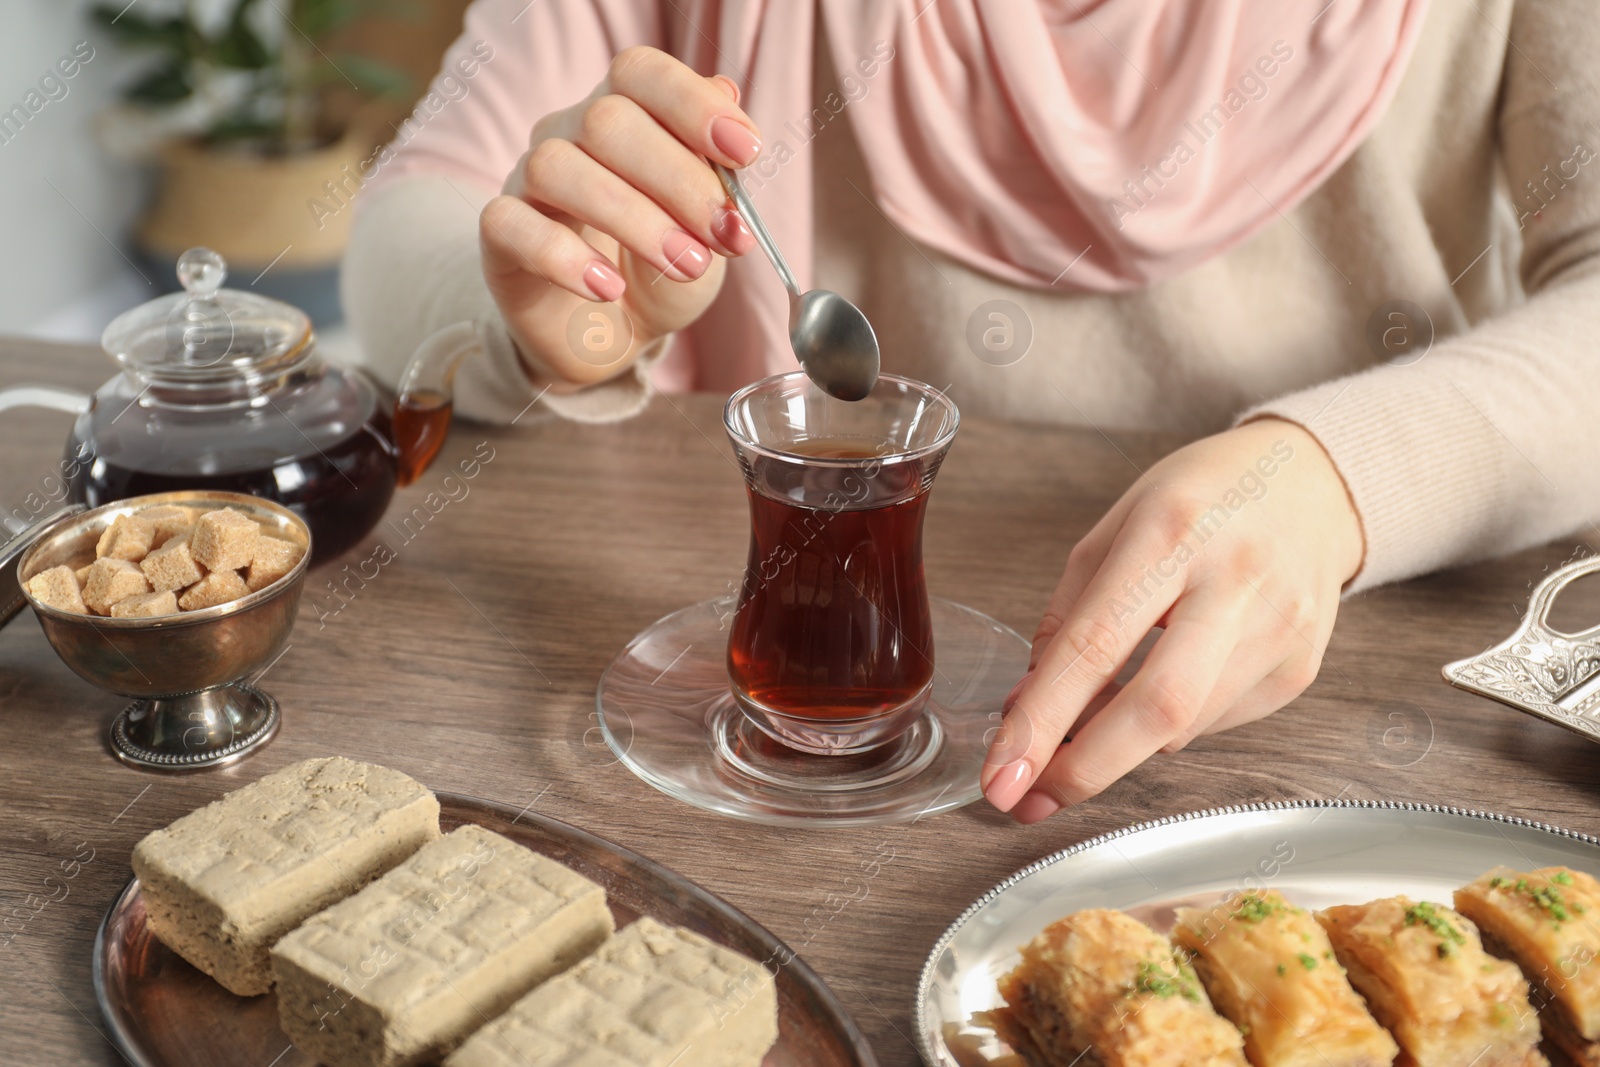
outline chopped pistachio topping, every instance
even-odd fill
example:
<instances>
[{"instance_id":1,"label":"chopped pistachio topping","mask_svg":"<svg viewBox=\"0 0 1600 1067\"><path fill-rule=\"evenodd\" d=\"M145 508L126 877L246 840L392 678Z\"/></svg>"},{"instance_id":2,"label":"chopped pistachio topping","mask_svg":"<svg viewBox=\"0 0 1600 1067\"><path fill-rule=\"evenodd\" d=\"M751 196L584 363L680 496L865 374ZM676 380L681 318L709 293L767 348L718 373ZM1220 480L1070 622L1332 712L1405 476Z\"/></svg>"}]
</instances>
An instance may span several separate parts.
<instances>
[{"instance_id":1,"label":"chopped pistachio topping","mask_svg":"<svg viewBox=\"0 0 1600 1067\"><path fill-rule=\"evenodd\" d=\"M1281 963L1276 966L1277 975L1281 976L1287 975L1287 965Z\"/></svg>"},{"instance_id":2,"label":"chopped pistachio topping","mask_svg":"<svg viewBox=\"0 0 1600 1067\"><path fill-rule=\"evenodd\" d=\"M1545 911L1558 923L1569 919L1569 913L1564 899L1560 889L1553 886L1533 887L1527 890L1529 897L1535 905Z\"/></svg>"},{"instance_id":3,"label":"chopped pistachio topping","mask_svg":"<svg viewBox=\"0 0 1600 1067\"><path fill-rule=\"evenodd\" d=\"M1135 993L1147 994L1162 998L1179 996L1186 1000L1199 1001L1198 981L1187 963L1175 956L1167 966L1154 962L1140 962L1137 976L1130 994Z\"/></svg>"},{"instance_id":4,"label":"chopped pistachio topping","mask_svg":"<svg viewBox=\"0 0 1600 1067\"><path fill-rule=\"evenodd\" d=\"M1240 897L1232 916L1236 920L1254 923L1281 913L1285 910L1284 905L1256 894L1247 894Z\"/></svg>"},{"instance_id":5,"label":"chopped pistachio topping","mask_svg":"<svg viewBox=\"0 0 1600 1067\"><path fill-rule=\"evenodd\" d=\"M1315 969L1317 965L1317 960L1309 954L1304 953L1300 953L1297 957L1303 968L1308 971Z\"/></svg>"},{"instance_id":6,"label":"chopped pistachio topping","mask_svg":"<svg viewBox=\"0 0 1600 1067\"><path fill-rule=\"evenodd\" d=\"M1572 912L1583 913L1583 906L1575 903L1569 905L1559 886L1571 884L1571 875L1564 871L1559 871L1549 879L1550 884L1541 886L1530 883L1526 877L1519 877L1513 884L1502 878L1491 879L1491 887L1525 896L1533 907L1543 910L1557 925L1568 920Z\"/></svg>"},{"instance_id":7,"label":"chopped pistachio topping","mask_svg":"<svg viewBox=\"0 0 1600 1067\"><path fill-rule=\"evenodd\" d=\"M1423 925L1440 939L1436 947L1438 958L1447 960L1452 954L1455 946L1464 945L1466 941L1465 937L1439 910L1436 905L1426 902L1421 902L1408 907L1405 913L1405 922L1407 926Z\"/></svg>"}]
</instances>

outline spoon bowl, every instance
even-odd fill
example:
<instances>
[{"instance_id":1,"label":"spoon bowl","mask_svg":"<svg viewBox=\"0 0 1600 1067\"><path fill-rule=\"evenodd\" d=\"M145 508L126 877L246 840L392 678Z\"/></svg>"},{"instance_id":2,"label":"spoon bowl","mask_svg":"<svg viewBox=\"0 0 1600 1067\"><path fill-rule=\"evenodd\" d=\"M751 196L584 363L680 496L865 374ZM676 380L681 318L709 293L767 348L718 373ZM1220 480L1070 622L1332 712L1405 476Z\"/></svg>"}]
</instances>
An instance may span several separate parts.
<instances>
[{"instance_id":1,"label":"spoon bowl","mask_svg":"<svg viewBox=\"0 0 1600 1067\"><path fill-rule=\"evenodd\" d=\"M791 346L808 378L827 394L844 401L858 401L867 397L878 379L881 355L875 333L863 313L852 303L833 291L817 289L801 293L797 281L735 173L718 163L715 168L723 187L776 270L790 297L789 329Z\"/></svg>"},{"instance_id":2,"label":"spoon bowl","mask_svg":"<svg viewBox=\"0 0 1600 1067\"><path fill-rule=\"evenodd\" d=\"M789 326L791 346L810 379L830 395L845 401L860 401L870 394L879 376L880 360L877 340L869 320L852 302L829 290L814 289L791 301Z\"/></svg>"}]
</instances>

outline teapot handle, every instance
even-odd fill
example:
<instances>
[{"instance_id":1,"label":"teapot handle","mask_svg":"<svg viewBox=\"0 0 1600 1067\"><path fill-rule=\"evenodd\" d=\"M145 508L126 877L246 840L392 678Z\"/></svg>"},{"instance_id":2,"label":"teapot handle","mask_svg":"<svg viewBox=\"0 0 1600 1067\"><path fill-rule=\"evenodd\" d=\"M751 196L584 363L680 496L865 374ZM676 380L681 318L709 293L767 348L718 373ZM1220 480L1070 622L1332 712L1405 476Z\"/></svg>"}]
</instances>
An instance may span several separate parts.
<instances>
[{"instance_id":1,"label":"teapot handle","mask_svg":"<svg viewBox=\"0 0 1600 1067\"><path fill-rule=\"evenodd\" d=\"M472 321L461 321L436 331L420 344L401 375L393 418L394 440L398 462L397 483L402 486L411 484L424 473L442 447L448 432L453 402L453 380L465 357L486 348L482 327Z\"/></svg>"},{"instance_id":2,"label":"teapot handle","mask_svg":"<svg viewBox=\"0 0 1600 1067\"><path fill-rule=\"evenodd\" d=\"M0 391L0 411L21 407L38 407L78 415L85 413L91 408L92 398L84 393L60 387L44 385L23 385Z\"/></svg>"}]
</instances>

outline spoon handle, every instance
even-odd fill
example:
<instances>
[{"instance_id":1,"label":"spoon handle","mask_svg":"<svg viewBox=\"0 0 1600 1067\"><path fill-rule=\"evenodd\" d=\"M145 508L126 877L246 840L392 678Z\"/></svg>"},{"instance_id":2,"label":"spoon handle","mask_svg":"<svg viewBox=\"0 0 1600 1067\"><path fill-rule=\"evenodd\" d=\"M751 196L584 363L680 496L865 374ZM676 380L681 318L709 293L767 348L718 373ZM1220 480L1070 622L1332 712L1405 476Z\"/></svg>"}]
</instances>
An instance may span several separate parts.
<instances>
[{"instance_id":1,"label":"spoon handle","mask_svg":"<svg viewBox=\"0 0 1600 1067\"><path fill-rule=\"evenodd\" d=\"M801 295L796 279L734 171L715 162L713 166L726 192L776 270L781 280L793 298L798 299Z\"/></svg>"}]
</instances>

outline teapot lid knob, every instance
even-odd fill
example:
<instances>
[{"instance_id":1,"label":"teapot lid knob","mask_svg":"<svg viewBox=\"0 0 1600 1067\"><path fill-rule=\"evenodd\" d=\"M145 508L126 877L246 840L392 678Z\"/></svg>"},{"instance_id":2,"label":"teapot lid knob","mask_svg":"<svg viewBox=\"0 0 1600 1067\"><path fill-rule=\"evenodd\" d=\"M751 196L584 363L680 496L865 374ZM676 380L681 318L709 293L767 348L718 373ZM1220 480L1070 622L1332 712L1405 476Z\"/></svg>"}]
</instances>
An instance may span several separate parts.
<instances>
[{"instance_id":1,"label":"teapot lid knob","mask_svg":"<svg viewBox=\"0 0 1600 1067\"><path fill-rule=\"evenodd\" d=\"M192 247L179 256L175 271L184 291L163 295L122 313L106 327L101 341L108 354L144 382L157 380L200 389L238 381L266 380L304 362L311 354L313 335L309 318L293 306L252 291L222 288L228 272L224 257L212 248Z\"/></svg>"},{"instance_id":2,"label":"teapot lid knob","mask_svg":"<svg viewBox=\"0 0 1600 1067\"><path fill-rule=\"evenodd\" d=\"M225 260L219 253L205 247L196 247L186 251L178 258L177 269L178 279L191 299L204 300L213 299L225 280L227 271Z\"/></svg>"}]
</instances>

